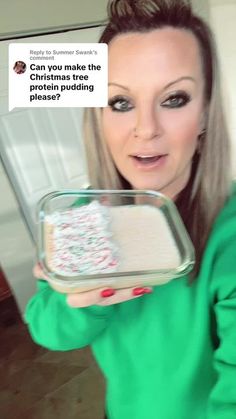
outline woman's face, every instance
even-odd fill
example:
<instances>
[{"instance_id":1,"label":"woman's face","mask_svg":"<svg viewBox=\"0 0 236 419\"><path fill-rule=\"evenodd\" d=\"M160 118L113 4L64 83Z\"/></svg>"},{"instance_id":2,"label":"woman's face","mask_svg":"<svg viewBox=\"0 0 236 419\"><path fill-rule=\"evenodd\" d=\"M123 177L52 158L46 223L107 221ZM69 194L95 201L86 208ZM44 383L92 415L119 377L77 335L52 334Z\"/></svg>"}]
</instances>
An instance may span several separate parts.
<instances>
[{"instance_id":1,"label":"woman's face","mask_svg":"<svg viewBox=\"0 0 236 419\"><path fill-rule=\"evenodd\" d=\"M194 36L189 31L167 27L146 33L131 33L120 35L113 39L109 45L109 106L103 109L102 116L102 124L104 137L116 166L121 175L129 182L134 189L149 189L161 192L173 198L184 188L190 176L191 162L197 146L198 136L204 127L204 82L202 65L198 43Z\"/></svg>"}]
</instances>

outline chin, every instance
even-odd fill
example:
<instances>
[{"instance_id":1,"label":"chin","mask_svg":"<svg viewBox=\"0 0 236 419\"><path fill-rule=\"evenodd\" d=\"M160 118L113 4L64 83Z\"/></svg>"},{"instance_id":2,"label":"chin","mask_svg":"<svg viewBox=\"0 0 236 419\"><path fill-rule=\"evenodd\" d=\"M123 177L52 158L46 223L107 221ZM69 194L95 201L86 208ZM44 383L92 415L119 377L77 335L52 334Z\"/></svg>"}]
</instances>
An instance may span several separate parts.
<instances>
[{"instance_id":1,"label":"chin","mask_svg":"<svg viewBox=\"0 0 236 419\"><path fill-rule=\"evenodd\" d=\"M163 188L159 187L161 186L156 184L151 183L147 183L146 181L146 183L140 182L141 183L137 183L132 185L132 189L139 190L150 190L157 191L157 192Z\"/></svg>"},{"instance_id":2,"label":"chin","mask_svg":"<svg viewBox=\"0 0 236 419\"><path fill-rule=\"evenodd\" d=\"M170 198L171 199L173 199L175 195L174 191L172 191L172 188L171 188L166 185L162 185L155 183L150 183L152 182L146 183L141 182L139 183L134 184L136 185L132 185L132 189L137 190L146 190L158 192Z\"/></svg>"}]
</instances>

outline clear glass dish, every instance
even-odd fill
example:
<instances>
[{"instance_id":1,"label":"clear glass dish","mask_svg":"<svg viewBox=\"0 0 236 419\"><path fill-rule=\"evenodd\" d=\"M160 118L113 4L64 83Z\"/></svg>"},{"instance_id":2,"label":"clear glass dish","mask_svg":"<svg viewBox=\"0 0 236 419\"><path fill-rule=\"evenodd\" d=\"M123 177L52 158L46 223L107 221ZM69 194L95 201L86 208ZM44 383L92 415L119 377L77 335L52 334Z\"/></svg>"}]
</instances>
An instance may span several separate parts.
<instances>
[{"instance_id":1,"label":"clear glass dish","mask_svg":"<svg viewBox=\"0 0 236 419\"><path fill-rule=\"evenodd\" d=\"M175 205L171 200L160 193L152 191L126 190L67 190L49 193L41 199L38 205L38 258L51 286L59 292L79 292L102 287L109 287L120 288L153 285L160 285L187 274L193 267L195 260L193 246Z\"/></svg>"}]
</instances>

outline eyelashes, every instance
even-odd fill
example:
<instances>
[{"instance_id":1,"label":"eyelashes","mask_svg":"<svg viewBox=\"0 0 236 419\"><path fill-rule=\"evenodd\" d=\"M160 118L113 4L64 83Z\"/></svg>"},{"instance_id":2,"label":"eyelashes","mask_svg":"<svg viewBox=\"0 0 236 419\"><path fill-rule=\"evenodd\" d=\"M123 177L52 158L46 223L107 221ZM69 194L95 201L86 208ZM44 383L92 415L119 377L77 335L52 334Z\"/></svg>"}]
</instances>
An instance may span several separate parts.
<instances>
[{"instance_id":1,"label":"eyelashes","mask_svg":"<svg viewBox=\"0 0 236 419\"><path fill-rule=\"evenodd\" d=\"M184 106L188 103L189 103L191 99L189 95L185 92L181 92L172 94L163 102L161 104L162 107L171 108L179 108Z\"/></svg>"},{"instance_id":2,"label":"eyelashes","mask_svg":"<svg viewBox=\"0 0 236 419\"><path fill-rule=\"evenodd\" d=\"M186 106L191 100L191 98L189 94L185 92L177 92L169 95L165 100L161 102L160 106L164 108L171 109L177 109ZM127 112L133 109L135 107L130 99L126 97L121 95L117 95L110 99L109 98L108 105L112 111L117 112Z\"/></svg>"},{"instance_id":3,"label":"eyelashes","mask_svg":"<svg viewBox=\"0 0 236 419\"><path fill-rule=\"evenodd\" d=\"M123 96L116 96L112 98L108 101L108 103L109 107L113 110L112 111L122 112L126 112L131 110L132 108L133 110L133 106L128 98L126 98Z\"/></svg>"}]
</instances>

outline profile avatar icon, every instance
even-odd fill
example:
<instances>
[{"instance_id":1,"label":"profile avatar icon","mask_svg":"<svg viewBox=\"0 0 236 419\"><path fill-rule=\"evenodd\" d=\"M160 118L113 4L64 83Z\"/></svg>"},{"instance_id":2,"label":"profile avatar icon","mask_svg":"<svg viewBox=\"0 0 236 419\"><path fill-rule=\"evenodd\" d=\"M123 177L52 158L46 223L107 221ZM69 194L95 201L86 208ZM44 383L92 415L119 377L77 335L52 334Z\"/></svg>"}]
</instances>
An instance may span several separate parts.
<instances>
[{"instance_id":1,"label":"profile avatar icon","mask_svg":"<svg viewBox=\"0 0 236 419\"><path fill-rule=\"evenodd\" d=\"M16 61L14 65L13 70L18 74L23 74L26 70L26 66L25 62L21 61Z\"/></svg>"}]
</instances>

